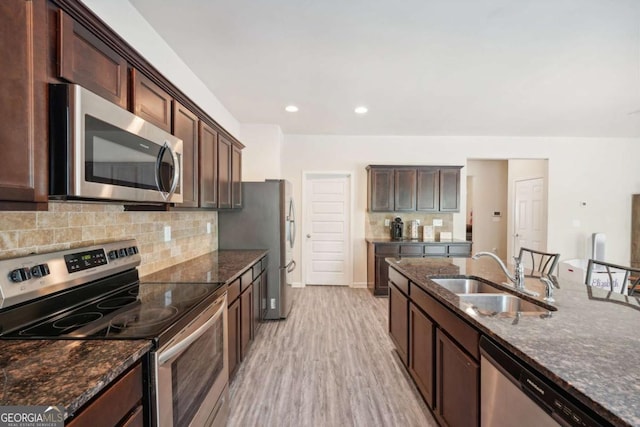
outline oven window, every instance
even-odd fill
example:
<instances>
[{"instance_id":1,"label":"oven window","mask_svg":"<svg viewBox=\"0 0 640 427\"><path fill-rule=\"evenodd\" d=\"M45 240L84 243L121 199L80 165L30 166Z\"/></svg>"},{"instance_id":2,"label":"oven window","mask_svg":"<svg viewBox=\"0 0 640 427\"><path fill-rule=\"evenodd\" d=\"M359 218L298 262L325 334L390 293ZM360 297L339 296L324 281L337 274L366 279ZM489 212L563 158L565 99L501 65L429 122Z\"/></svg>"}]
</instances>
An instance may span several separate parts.
<instances>
[{"instance_id":1,"label":"oven window","mask_svg":"<svg viewBox=\"0 0 640 427\"><path fill-rule=\"evenodd\" d=\"M170 188L174 169L173 158L164 151L160 145L154 143L88 115L85 115L85 177L86 181L136 188L157 190L160 186L164 191L165 186Z\"/></svg>"},{"instance_id":2,"label":"oven window","mask_svg":"<svg viewBox=\"0 0 640 427\"><path fill-rule=\"evenodd\" d=\"M179 426L188 425L199 409L203 401L211 389L215 381L222 371L224 366L223 329L223 317L212 326L210 332L206 333L185 350L172 364L173 416L173 426Z\"/></svg>"}]
</instances>

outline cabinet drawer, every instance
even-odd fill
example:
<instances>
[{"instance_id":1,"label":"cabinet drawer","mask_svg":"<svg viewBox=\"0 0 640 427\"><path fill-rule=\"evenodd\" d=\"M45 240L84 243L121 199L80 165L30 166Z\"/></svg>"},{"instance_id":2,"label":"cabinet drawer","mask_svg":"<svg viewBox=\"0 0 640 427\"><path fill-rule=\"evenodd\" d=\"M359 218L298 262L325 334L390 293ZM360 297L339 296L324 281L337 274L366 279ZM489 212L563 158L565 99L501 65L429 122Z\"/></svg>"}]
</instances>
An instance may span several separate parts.
<instances>
[{"instance_id":1,"label":"cabinet drawer","mask_svg":"<svg viewBox=\"0 0 640 427\"><path fill-rule=\"evenodd\" d=\"M400 246L399 244L386 244L382 245L376 244L375 247L375 254L378 255L398 255Z\"/></svg>"},{"instance_id":2,"label":"cabinet drawer","mask_svg":"<svg viewBox=\"0 0 640 427\"><path fill-rule=\"evenodd\" d=\"M451 336L455 336L458 343L463 348L473 357L477 360L479 359L479 332L474 328L444 306L416 285L412 284L409 291L410 298L414 303L417 306L430 316L435 322Z\"/></svg>"},{"instance_id":3,"label":"cabinet drawer","mask_svg":"<svg viewBox=\"0 0 640 427\"><path fill-rule=\"evenodd\" d=\"M241 292L243 291L252 283L253 279L253 274L252 269L250 269L243 273L240 280L241 280Z\"/></svg>"},{"instance_id":4,"label":"cabinet drawer","mask_svg":"<svg viewBox=\"0 0 640 427\"><path fill-rule=\"evenodd\" d=\"M421 245L401 245L400 248L400 255L422 255L423 253L423 246Z\"/></svg>"},{"instance_id":5,"label":"cabinet drawer","mask_svg":"<svg viewBox=\"0 0 640 427\"><path fill-rule=\"evenodd\" d=\"M425 245L424 250L424 254L427 255L439 255L446 256L447 252L447 245L444 244L440 245L433 245L429 244L431 245Z\"/></svg>"},{"instance_id":6,"label":"cabinet drawer","mask_svg":"<svg viewBox=\"0 0 640 427\"><path fill-rule=\"evenodd\" d=\"M227 293L227 299L228 305L231 305L238 296L239 296L240 292L240 285L241 279L239 278L235 280L228 286Z\"/></svg>"},{"instance_id":7,"label":"cabinet drawer","mask_svg":"<svg viewBox=\"0 0 640 427\"><path fill-rule=\"evenodd\" d=\"M117 425L141 402L143 394L142 388L143 384L141 363L138 363L135 367L125 374L83 410L67 425L72 426L81 426L85 425L100 426L110 426Z\"/></svg>"},{"instance_id":8,"label":"cabinet drawer","mask_svg":"<svg viewBox=\"0 0 640 427\"><path fill-rule=\"evenodd\" d=\"M409 280L398 272L398 271L392 268L389 268L388 273L389 281L396 285L396 287L402 291L405 295L409 295Z\"/></svg>"},{"instance_id":9,"label":"cabinet drawer","mask_svg":"<svg viewBox=\"0 0 640 427\"><path fill-rule=\"evenodd\" d=\"M471 254L471 250L470 245L462 244L458 245L449 245L448 252L450 255L459 256L470 256Z\"/></svg>"},{"instance_id":10,"label":"cabinet drawer","mask_svg":"<svg viewBox=\"0 0 640 427\"><path fill-rule=\"evenodd\" d=\"M252 270L253 280L254 280L259 276L262 271L262 265L261 261L258 261L257 263L253 265Z\"/></svg>"}]
</instances>

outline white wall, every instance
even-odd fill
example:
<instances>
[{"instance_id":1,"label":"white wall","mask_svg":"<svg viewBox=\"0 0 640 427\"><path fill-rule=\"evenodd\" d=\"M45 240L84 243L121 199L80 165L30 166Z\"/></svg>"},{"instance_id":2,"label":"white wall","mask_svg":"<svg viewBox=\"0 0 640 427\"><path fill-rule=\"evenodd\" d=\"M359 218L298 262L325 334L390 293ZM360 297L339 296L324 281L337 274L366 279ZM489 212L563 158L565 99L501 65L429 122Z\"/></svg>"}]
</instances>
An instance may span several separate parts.
<instances>
[{"instance_id":1,"label":"white wall","mask_svg":"<svg viewBox=\"0 0 640 427\"><path fill-rule=\"evenodd\" d=\"M629 263L630 253L630 229L631 195L640 192L640 171L636 166L636 160L640 154L640 139L610 138L534 138L512 137L438 137L285 135L283 144L282 177L293 181L296 200L301 200L302 171L346 170L354 173L353 192L355 211L352 217L352 250L355 267L354 283L366 282L366 246L364 240L366 200L366 164L421 164L466 165L467 159L548 159L548 208L549 212L548 231L548 246L561 253L562 259L586 256L584 241L594 231L606 232L607 236L607 258L614 262ZM466 207L466 166L462 169L461 186L461 213L454 215L454 237L464 239ZM295 257L301 261L299 245ZM587 201L587 207L579 206L582 200ZM574 226L576 219L581 225Z\"/></svg>"},{"instance_id":2,"label":"white wall","mask_svg":"<svg viewBox=\"0 0 640 427\"><path fill-rule=\"evenodd\" d=\"M135 49L151 64L226 130L239 139L239 123L214 95L140 14L127 0L83 0L84 4L90 9Z\"/></svg>"},{"instance_id":3,"label":"white wall","mask_svg":"<svg viewBox=\"0 0 640 427\"><path fill-rule=\"evenodd\" d=\"M467 164L467 176L473 178L473 252L486 251L493 252L503 259L507 259L507 231L508 211L507 200L508 160L469 160ZM501 212L501 216L497 217L492 216L495 211Z\"/></svg>"},{"instance_id":4,"label":"white wall","mask_svg":"<svg viewBox=\"0 0 640 427\"><path fill-rule=\"evenodd\" d=\"M276 125L254 124L241 124L240 129L240 140L245 146L242 156L243 160L242 171L242 181L262 181L266 179L277 179L281 178L281 162L283 135L280 127Z\"/></svg>"}]
</instances>

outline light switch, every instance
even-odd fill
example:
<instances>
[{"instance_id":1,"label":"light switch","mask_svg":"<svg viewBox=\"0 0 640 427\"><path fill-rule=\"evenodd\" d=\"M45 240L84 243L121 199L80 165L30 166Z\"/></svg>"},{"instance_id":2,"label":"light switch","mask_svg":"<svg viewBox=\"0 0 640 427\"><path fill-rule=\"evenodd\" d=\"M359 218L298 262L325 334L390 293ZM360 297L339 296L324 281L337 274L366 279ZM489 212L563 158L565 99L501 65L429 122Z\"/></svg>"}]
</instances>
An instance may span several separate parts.
<instances>
[{"instance_id":1,"label":"light switch","mask_svg":"<svg viewBox=\"0 0 640 427\"><path fill-rule=\"evenodd\" d=\"M211 234L211 224L212 223L208 222L206 224L206 232L207 234Z\"/></svg>"},{"instance_id":2,"label":"light switch","mask_svg":"<svg viewBox=\"0 0 640 427\"><path fill-rule=\"evenodd\" d=\"M439 227L443 226L443 220L441 219L433 219L433 226L435 227Z\"/></svg>"},{"instance_id":3,"label":"light switch","mask_svg":"<svg viewBox=\"0 0 640 427\"><path fill-rule=\"evenodd\" d=\"M171 226L167 225L165 226L164 227L164 240L165 242L169 242L171 239Z\"/></svg>"},{"instance_id":4,"label":"light switch","mask_svg":"<svg viewBox=\"0 0 640 427\"><path fill-rule=\"evenodd\" d=\"M390 227L390 219L385 219L384 222L384 226L386 227Z\"/></svg>"}]
</instances>

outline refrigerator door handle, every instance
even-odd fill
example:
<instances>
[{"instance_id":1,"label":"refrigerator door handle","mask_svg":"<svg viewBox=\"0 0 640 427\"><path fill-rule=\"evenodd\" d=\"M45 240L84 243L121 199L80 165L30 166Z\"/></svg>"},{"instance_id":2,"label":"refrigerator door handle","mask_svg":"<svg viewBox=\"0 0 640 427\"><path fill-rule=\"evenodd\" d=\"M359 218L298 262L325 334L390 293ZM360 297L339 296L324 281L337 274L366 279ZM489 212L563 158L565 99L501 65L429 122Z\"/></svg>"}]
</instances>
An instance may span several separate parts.
<instances>
[{"instance_id":1,"label":"refrigerator door handle","mask_svg":"<svg viewBox=\"0 0 640 427\"><path fill-rule=\"evenodd\" d=\"M285 266L287 272L290 273L294 271L296 267L296 262L293 260L292 260L287 264L286 268Z\"/></svg>"},{"instance_id":2,"label":"refrigerator door handle","mask_svg":"<svg viewBox=\"0 0 640 427\"><path fill-rule=\"evenodd\" d=\"M294 206L293 199L290 199L289 204L289 211L287 219L289 221L290 227L289 232L290 230L290 247L292 248L294 247L296 231L295 216L295 211Z\"/></svg>"}]
</instances>

